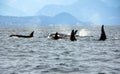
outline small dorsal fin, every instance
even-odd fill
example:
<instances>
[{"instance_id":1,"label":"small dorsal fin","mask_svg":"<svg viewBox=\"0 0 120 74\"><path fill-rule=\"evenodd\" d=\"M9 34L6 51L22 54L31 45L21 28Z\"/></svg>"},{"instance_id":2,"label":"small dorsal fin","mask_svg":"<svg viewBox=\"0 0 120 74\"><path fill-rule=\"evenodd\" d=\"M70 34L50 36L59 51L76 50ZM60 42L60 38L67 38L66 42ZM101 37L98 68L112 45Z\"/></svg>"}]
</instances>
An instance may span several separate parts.
<instances>
[{"instance_id":1,"label":"small dorsal fin","mask_svg":"<svg viewBox=\"0 0 120 74\"><path fill-rule=\"evenodd\" d=\"M34 36L34 32L35 31L31 32L30 36L33 37Z\"/></svg>"}]
</instances>

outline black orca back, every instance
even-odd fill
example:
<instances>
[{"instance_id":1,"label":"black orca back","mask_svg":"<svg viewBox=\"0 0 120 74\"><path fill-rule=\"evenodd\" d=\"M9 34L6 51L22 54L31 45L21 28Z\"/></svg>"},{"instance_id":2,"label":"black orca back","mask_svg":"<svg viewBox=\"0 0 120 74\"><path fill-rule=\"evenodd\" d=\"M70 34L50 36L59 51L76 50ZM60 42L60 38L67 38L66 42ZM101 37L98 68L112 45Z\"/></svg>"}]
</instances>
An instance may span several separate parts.
<instances>
[{"instance_id":1,"label":"black orca back","mask_svg":"<svg viewBox=\"0 0 120 74\"><path fill-rule=\"evenodd\" d=\"M103 40L103 41L107 39L106 36L104 29L104 25L102 25L101 30L101 35L99 40Z\"/></svg>"},{"instance_id":2,"label":"black orca back","mask_svg":"<svg viewBox=\"0 0 120 74\"><path fill-rule=\"evenodd\" d=\"M32 32L31 33L29 36L23 35L11 35L8 37L14 37L25 38L29 38L33 37L34 31Z\"/></svg>"}]
</instances>

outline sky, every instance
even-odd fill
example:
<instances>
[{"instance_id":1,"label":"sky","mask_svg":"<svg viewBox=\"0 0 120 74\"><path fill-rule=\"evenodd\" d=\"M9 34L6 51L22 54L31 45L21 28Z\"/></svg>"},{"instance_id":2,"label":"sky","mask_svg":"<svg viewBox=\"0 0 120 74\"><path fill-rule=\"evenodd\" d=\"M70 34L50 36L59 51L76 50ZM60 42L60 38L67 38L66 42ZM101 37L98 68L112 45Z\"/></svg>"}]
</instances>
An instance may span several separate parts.
<instances>
[{"instance_id":1,"label":"sky","mask_svg":"<svg viewBox=\"0 0 120 74\"><path fill-rule=\"evenodd\" d=\"M11 14L11 15L15 16L13 15L20 16L33 16L41 9L47 5L53 4L56 5L68 5L73 3L77 1L78 0L0 0L1 6L0 4L0 8L5 10L6 9L10 10L8 9L14 9L15 11L19 11L18 10L22 13L25 13L23 14L16 14L18 13L14 14ZM10 14L6 14L6 15L10 15ZM14 11L12 12L14 13ZM4 13L3 14L4 16Z\"/></svg>"},{"instance_id":2,"label":"sky","mask_svg":"<svg viewBox=\"0 0 120 74\"><path fill-rule=\"evenodd\" d=\"M119 16L120 10L120 0L0 0L0 15L9 16L37 16L41 15L50 16L54 16L60 13L65 12L69 13L76 17L78 19L82 21L86 21L91 22L95 24L101 24L99 23L108 24L119 24L120 26L120 14Z\"/></svg>"}]
</instances>

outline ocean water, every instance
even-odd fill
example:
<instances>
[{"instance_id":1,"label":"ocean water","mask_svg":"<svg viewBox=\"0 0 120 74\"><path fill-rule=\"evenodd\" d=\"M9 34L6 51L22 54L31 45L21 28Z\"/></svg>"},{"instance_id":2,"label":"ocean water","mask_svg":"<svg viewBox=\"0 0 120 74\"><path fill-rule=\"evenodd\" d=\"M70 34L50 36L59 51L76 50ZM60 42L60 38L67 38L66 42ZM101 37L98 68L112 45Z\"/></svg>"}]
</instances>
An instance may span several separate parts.
<instances>
[{"instance_id":1,"label":"ocean water","mask_svg":"<svg viewBox=\"0 0 120 74\"><path fill-rule=\"evenodd\" d=\"M98 41L100 34L101 30L101 26L52 26L1 26L0 29L0 74L120 74L120 26L105 26L105 31L107 36L107 40L105 41ZM70 34L70 33L72 29L78 30L77 34L81 37L77 37L77 41L70 41L69 38L57 40L53 40L48 38L48 35L52 33L58 32L59 33ZM32 38L19 38L9 37L9 35L13 34L17 34L28 35L34 30L35 32L34 37Z\"/></svg>"}]
</instances>

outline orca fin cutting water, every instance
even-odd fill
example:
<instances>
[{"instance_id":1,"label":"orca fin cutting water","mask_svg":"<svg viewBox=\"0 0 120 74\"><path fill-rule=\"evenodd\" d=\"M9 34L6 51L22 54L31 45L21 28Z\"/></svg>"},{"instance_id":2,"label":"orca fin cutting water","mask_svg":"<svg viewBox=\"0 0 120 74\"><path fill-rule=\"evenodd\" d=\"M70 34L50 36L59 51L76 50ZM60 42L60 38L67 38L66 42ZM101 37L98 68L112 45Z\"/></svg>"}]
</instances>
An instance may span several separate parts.
<instances>
[{"instance_id":1,"label":"orca fin cutting water","mask_svg":"<svg viewBox=\"0 0 120 74\"><path fill-rule=\"evenodd\" d=\"M14 37L25 38L30 38L34 36L34 31L29 34L31 35L26 36L28 35L11 35L8 37Z\"/></svg>"},{"instance_id":2,"label":"orca fin cutting water","mask_svg":"<svg viewBox=\"0 0 120 74\"><path fill-rule=\"evenodd\" d=\"M77 40L76 37L75 37L78 30L74 30L76 31L72 30L70 37L71 42L72 41L76 41Z\"/></svg>"},{"instance_id":3,"label":"orca fin cutting water","mask_svg":"<svg viewBox=\"0 0 120 74\"><path fill-rule=\"evenodd\" d=\"M61 37L58 36L58 32L56 32L53 38L53 39L57 40Z\"/></svg>"},{"instance_id":4,"label":"orca fin cutting water","mask_svg":"<svg viewBox=\"0 0 120 74\"><path fill-rule=\"evenodd\" d=\"M99 40L103 40L103 41L107 39L106 36L104 29L104 25L102 25L101 30L101 35Z\"/></svg>"}]
</instances>

